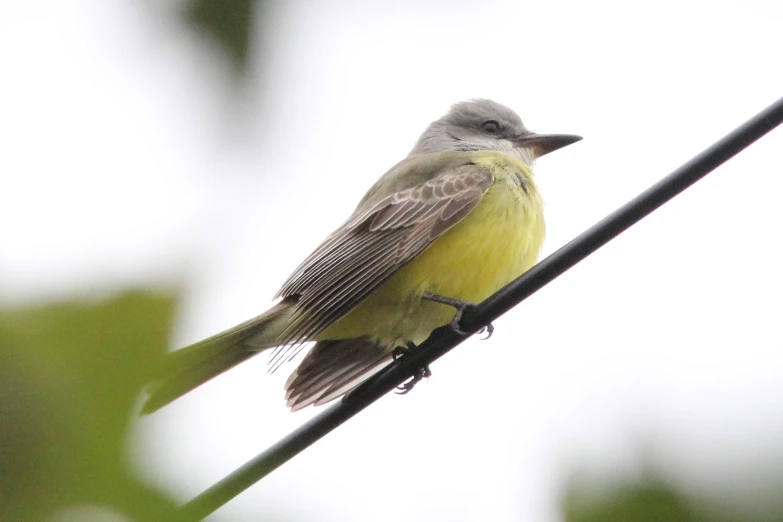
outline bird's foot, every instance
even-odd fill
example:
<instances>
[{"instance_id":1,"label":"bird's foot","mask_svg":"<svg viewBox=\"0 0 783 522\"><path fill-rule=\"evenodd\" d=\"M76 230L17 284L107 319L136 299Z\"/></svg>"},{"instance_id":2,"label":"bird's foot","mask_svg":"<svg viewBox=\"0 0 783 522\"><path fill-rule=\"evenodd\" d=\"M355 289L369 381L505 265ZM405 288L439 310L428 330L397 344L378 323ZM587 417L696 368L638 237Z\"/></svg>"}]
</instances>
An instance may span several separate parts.
<instances>
[{"instance_id":1,"label":"bird's foot","mask_svg":"<svg viewBox=\"0 0 783 522\"><path fill-rule=\"evenodd\" d=\"M397 386L396 394L402 395L406 394L412 390L418 382L425 378L429 378L432 374L428 366L424 366L424 367L417 369L412 378L406 382ZM411 342L407 342L407 347L397 347L392 353L393 359L396 360L403 356L411 349L415 348L415 344Z\"/></svg>"},{"instance_id":2,"label":"bird's foot","mask_svg":"<svg viewBox=\"0 0 783 522\"><path fill-rule=\"evenodd\" d=\"M435 294L426 291L422 296L422 299L450 306L456 309L456 313L450 323L450 327L459 334L468 337L469 333L462 330L459 325L461 319L465 311L475 307L475 304L461 300ZM487 333L483 340L489 339L494 332L494 326L490 323L479 330L477 333Z\"/></svg>"}]
</instances>

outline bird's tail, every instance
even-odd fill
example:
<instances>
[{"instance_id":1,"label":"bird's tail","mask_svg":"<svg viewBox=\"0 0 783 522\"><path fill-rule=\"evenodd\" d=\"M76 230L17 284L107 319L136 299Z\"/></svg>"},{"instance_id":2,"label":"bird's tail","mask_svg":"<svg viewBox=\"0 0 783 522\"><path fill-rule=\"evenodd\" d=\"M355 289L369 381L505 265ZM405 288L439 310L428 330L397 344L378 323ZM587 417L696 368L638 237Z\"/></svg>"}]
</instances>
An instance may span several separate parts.
<instances>
[{"instance_id":1,"label":"bird's tail","mask_svg":"<svg viewBox=\"0 0 783 522\"><path fill-rule=\"evenodd\" d=\"M282 301L261 315L207 339L168 354L159 377L150 384L148 396L142 408L141 414L149 414L166 405L211 379L266 349L275 347L277 338L285 328L296 301L291 299Z\"/></svg>"}]
</instances>

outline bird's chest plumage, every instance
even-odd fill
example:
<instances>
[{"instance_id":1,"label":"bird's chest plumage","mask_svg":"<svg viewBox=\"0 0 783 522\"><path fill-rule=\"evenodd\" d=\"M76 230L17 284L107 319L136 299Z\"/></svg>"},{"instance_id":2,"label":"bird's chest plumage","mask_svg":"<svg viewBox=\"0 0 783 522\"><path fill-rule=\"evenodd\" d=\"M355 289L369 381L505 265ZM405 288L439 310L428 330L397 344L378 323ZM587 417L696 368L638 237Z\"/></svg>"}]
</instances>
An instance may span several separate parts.
<instances>
[{"instance_id":1,"label":"bird's chest plumage","mask_svg":"<svg viewBox=\"0 0 783 522\"><path fill-rule=\"evenodd\" d=\"M360 334L357 325L364 325L363 332L372 331L376 342L392 347L411 341L418 344L428 337L432 330L449 322L454 314L454 309L444 305L422 300L421 295L427 292L475 303L483 300L530 268L537 260L545 233L541 198L531 180L520 184L520 174L509 165L493 166L496 179L475 209L464 219L440 237L367 299L325 331L321 338L345 338Z\"/></svg>"}]
</instances>

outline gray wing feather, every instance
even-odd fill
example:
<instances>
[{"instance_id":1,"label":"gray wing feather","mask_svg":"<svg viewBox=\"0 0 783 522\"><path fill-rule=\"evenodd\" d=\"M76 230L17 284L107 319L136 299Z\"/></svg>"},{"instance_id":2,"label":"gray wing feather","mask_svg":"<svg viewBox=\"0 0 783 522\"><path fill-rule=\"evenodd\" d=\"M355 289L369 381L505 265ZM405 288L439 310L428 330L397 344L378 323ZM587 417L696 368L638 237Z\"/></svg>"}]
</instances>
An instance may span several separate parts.
<instances>
[{"instance_id":1,"label":"gray wing feather","mask_svg":"<svg viewBox=\"0 0 783 522\"><path fill-rule=\"evenodd\" d=\"M323 404L346 393L390 362L392 358L388 350L362 338L331 341L322 341L318 342L286 382L286 395L287 405L294 411L313 404Z\"/></svg>"},{"instance_id":2,"label":"gray wing feather","mask_svg":"<svg viewBox=\"0 0 783 522\"><path fill-rule=\"evenodd\" d=\"M280 337L281 346L273 358L273 365L285 360L290 348L311 339L353 308L402 267L424 250L433 240L460 221L477 205L494 179L490 171L464 160L459 166L451 165L449 169L418 185L406 188L384 197L376 197L374 203L360 207L342 227L328 237L297 269L283 286L277 297L297 296L298 302L286 329Z\"/></svg>"}]
</instances>

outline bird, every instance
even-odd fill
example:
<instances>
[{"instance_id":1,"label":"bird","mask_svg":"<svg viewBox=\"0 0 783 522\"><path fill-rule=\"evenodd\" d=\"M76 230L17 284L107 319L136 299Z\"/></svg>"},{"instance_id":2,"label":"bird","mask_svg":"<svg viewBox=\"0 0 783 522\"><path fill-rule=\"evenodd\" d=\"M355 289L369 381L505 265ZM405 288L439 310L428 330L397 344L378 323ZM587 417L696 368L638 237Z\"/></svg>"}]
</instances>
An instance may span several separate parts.
<instances>
[{"instance_id":1,"label":"bird","mask_svg":"<svg viewBox=\"0 0 783 522\"><path fill-rule=\"evenodd\" d=\"M352 214L297 267L274 298L279 300L264 313L196 344L167 353L159 373L150 384L142 413L150 414L236 365L264 351L273 350L269 364L272 371L310 344L310 350L286 381L285 402L292 411L328 402L346 394L403 352L420 344L437 328L450 324L457 329L459 312L483 300L528 270L538 259L545 235L543 204L531 170L537 158L583 139L579 135L539 134L529 131L515 111L489 99L472 99L453 104L447 113L427 126L408 155L379 178L359 202Z\"/></svg>"}]
</instances>

